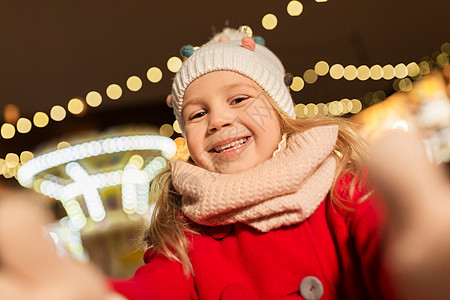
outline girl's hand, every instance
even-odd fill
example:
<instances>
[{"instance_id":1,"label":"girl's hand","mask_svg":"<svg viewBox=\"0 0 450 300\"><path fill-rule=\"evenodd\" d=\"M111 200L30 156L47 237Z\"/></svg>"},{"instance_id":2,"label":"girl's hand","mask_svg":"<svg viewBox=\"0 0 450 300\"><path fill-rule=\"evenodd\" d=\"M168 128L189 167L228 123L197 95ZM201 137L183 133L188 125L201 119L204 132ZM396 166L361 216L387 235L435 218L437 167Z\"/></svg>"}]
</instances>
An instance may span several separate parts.
<instances>
[{"instance_id":1,"label":"girl's hand","mask_svg":"<svg viewBox=\"0 0 450 300\"><path fill-rule=\"evenodd\" d=\"M42 227L51 220L48 215L23 192L2 192L0 196L0 299L27 299L46 300L77 299L107 299L109 294L106 282L98 271L91 266L59 257L51 240L46 239Z\"/></svg>"},{"instance_id":2,"label":"girl's hand","mask_svg":"<svg viewBox=\"0 0 450 300\"><path fill-rule=\"evenodd\" d=\"M371 171L384 197L388 215L386 237L386 258L387 266L391 272L400 296L406 299L448 299L450 294L450 183L443 170L431 165L427 160L424 150L419 139L411 135L396 133L388 136L376 143L372 150L370 158Z\"/></svg>"}]
</instances>

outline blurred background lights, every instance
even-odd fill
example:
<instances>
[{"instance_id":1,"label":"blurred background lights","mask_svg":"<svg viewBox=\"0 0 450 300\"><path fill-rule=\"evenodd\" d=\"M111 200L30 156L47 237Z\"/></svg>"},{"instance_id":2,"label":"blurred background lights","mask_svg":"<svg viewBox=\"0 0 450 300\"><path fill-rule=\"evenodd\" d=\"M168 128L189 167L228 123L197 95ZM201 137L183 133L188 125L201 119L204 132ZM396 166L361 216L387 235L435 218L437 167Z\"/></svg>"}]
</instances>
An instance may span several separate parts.
<instances>
[{"instance_id":1,"label":"blurred background lights","mask_svg":"<svg viewBox=\"0 0 450 300\"><path fill-rule=\"evenodd\" d=\"M48 124L49 120L49 119L48 115L43 112L36 112L33 118L33 122L36 127L40 127L40 128L44 127Z\"/></svg>"},{"instance_id":2,"label":"blurred background lights","mask_svg":"<svg viewBox=\"0 0 450 300\"><path fill-rule=\"evenodd\" d=\"M14 153L9 153L5 156L5 160L6 164L9 168L13 168L17 166L19 164L19 160L20 160L18 155Z\"/></svg>"},{"instance_id":3,"label":"blurred background lights","mask_svg":"<svg viewBox=\"0 0 450 300\"><path fill-rule=\"evenodd\" d=\"M262 26L267 30L272 30L276 27L278 22L277 17L273 14L266 14L262 19Z\"/></svg>"},{"instance_id":4,"label":"blurred background lights","mask_svg":"<svg viewBox=\"0 0 450 300\"><path fill-rule=\"evenodd\" d=\"M178 120L175 120L173 124L173 128L176 133L181 134L181 129L179 125Z\"/></svg>"},{"instance_id":5,"label":"blurred background lights","mask_svg":"<svg viewBox=\"0 0 450 300\"><path fill-rule=\"evenodd\" d=\"M344 68L344 77L345 79L350 81L355 79L357 76L357 68L353 65L349 65Z\"/></svg>"},{"instance_id":6,"label":"blurred background lights","mask_svg":"<svg viewBox=\"0 0 450 300\"><path fill-rule=\"evenodd\" d=\"M406 65L402 63L400 63L396 65L394 69L395 75L396 77L401 79L402 78L406 77L408 75L408 71Z\"/></svg>"},{"instance_id":7,"label":"blurred background lights","mask_svg":"<svg viewBox=\"0 0 450 300\"><path fill-rule=\"evenodd\" d=\"M436 58L436 62L437 64L440 68L444 68L447 65L449 64L449 56L446 52L442 52L444 53L440 53Z\"/></svg>"},{"instance_id":8,"label":"blurred background lights","mask_svg":"<svg viewBox=\"0 0 450 300\"><path fill-rule=\"evenodd\" d=\"M303 6L301 2L294 0L292 1L290 1L287 6L287 11L289 15L294 16L298 16L302 13L303 9Z\"/></svg>"},{"instance_id":9,"label":"blurred background lights","mask_svg":"<svg viewBox=\"0 0 450 300\"><path fill-rule=\"evenodd\" d=\"M340 64L334 64L330 69L330 76L334 79L341 79L343 77L344 73L344 67Z\"/></svg>"},{"instance_id":10,"label":"blurred background lights","mask_svg":"<svg viewBox=\"0 0 450 300\"><path fill-rule=\"evenodd\" d=\"M379 79L383 78L383 68L379 65L373 65L370 69L370 75L371 79L376 80L381 80Z\"/></svg>"},{"instance_id":11,"label":"blurred background lights","mask_svg":"<svg viewBox=\"0 0 450 300\"><path fill-rule=\"evenodd\" d=\"M357 99L352 99L351 101L352 105L352 109L351 107L350 113L355 114L359 113L361 111L362 107L361 101Z\"/></svg>"},{"instance_id":12,"label":"blurred background lights","mask_svg":"<svg viewBox=\"0 0 450 300\"><path fill-rule=\"evenodd\" d=\"M6 139L10 139L14 137L15 133L15 128L12 124L6 123L4 123L1 128L0 131L2 138Z\"/></svg>"},{"instance_id":13,"label":"blurred background lights","mask_svg":"<svg viewBox=\"0 0 450 300\"><path fill-rule=\"evenodd\" d=\"M383 77L385 80L389 80L395 77L394 67L392 65L388 64L383 67Z\"/></svg>"},{"instance_id":14,"label":"blurred background lights","mask_svg":"<svg viewBox=\"0 0 450 300\"><path fill-rule=\"evenodd\" d=\"M175 56L169 58L167 62L167 67L171 72L175 73L181 68L182 62L180 58Z\"/></svg>"},{"instance_id":15,"label":"blurred background lights","mask_svg":"<svg viewBox=\"0 0 450 300\"><path fill-rule=\"evenodd\" d=\"M429 63L427 61L423 61L419 63L419 68L421 76L422 75L426 75L430 73L431 71L431 69Z\"/></svg>"},{"instance_id":16,"label":"blurred background lights","mask_svg":"<svg viewBox=\"0 0 450 300\"><path fill-rule=\"evenodd\" d=\"M144 164L144 160L142 156L137 154L133 155L132 155L129 160L129 164L133 164L134 165L139 169L141 169L142 168Z\"/></svg>"},{"instance_id":17,"label":"blurred background lights","mask_svg":"<svg viewBox=\"0 0 450 300\"><path fill-rule=\"evenodd\" d=\"M57 148L58 150L66 148L70 146L70 143L69 143L65 141L62 141L57 144Z\"/></svg>"},{"instance_id":18,"label":"blurred background lights","mask_svg":"<svg viewBox=\"0 0 450 300\"><path fill-rule=\"evenodd\" d=\"M160 127L159 131L162 136L170 137L172 136L174 131L172 126L169 124L164 124Z\"/></svg>"},{"instance_id":19,"label":"blurred background lights","mask_svg":"<svg viewBox=\"0 0 450 300\"><path fill-rule=\"evenodd\" d=\"M85 107L84 106L84 102L77 98L72 98L68 103L68 110L73 114L78 114L82 113Z\"/></svg>"},{"instance_id":20,"label":"blurred background lights","mask_svg":"<svg viewBox=\"0 0 450 300\"><path fill-rule=\"evenodd\" d=\"M55 121L61 121L66 117L66 113L65 109L62 106L56 105L54 106L53 106L50 112L50 117Z\"/></svg>"},{"instance_id":21,"label":"blurred background lights","mask_svg":"<svg viewBox=\"0 0 450 300\"><path fill-rule=\"evenodd\" d=\"M370 76L370 70L368 66L364 65L357 67L357 77L358 79L363 81L368 79Z\"/></svg>"},{"instance_id":22,"label":"blurred background lights","mask_svg":"<svg viewBox=\"0 0 450 300\"><path fill-rule=\"evenodd\" d=\"M302 78L297 76L296 75L293 79L293 81L290 87L292 90L297 92L303 89L304 85L304 82Z\"/></svg>"},{"instance_id":23,"label":"blurred background lights","mask_svg":"<svg viewBox=\"0 0 450 300\"><path fill-rule=\"evenodd\" d=\"M305 114L306 109L305 111L306 106L304 104L300 103L300 104L295 105L295 113L298 118L302 118L306 115Z\"/></svg>"},{"instance_id":24,"label":"blurred background lights","mask_svg":"<svg viewBox=\"0 0 450 300\"><path fill-rule=\"evenodd\" d=\"M320 61L315 64L314 70L318 76L323 76L327 74L329 70L329 66L327 62L323 61Z\"/></svg>"},{"instance_id":25,"label":"blurred background lights","mask_svg":"<svg viewBox=\"0 0 450 300\"><path fill-rule=\"evenodd\" d=\"M94 107L98 107L102 102L102 96L96 91L90 91L86 96L86 102L89 106Z\"/></svg>"},{"instance_id":26,"label":"blurred background lights","mask_svg":"<svg viewBox=\"0 0 450 300\"><path fill-rule=\"evenodd\" d=\"M3 110L3 118L6 123L10 123L15 124L18 119L20 116L20 112L18 106L14 104L6 104Z\"/></svg>"},{"instance_id":27,"label":"blurred background lights","mask_svg":"<svg viewBox=\"0 0 450 300\"><path fill-rule=\"evenodd\" d=\"M155 83L159 82L162 78L162 72L159 68L155 67L151 67L147 72L147 77L150 82Z\"/></svg>"},{"instance_id":28,"label":"blurred background lights","mask_svg":"<svg viewBox=\"0 0 450 300\"><path fill-rule=\"evenodd\" d=\"M30 120L26 118L19 118L16 125L17 129L18 132L23 133L27 133L31 130L32 126L32 124Z\"/></svg>"},{"instance_id":29,"label":"blurred background lights","mask_svg":"<svg viewBox=\"0 0 450 300\"><path fill-rule=\"evenodd\" d=\"M411 90L412 88L412 83L410 79L408 78L404 78L400 80L398 84L398 87L400 91L407 92Z\"/></svg>"},{"instance_id":30,"label":"blurred background lights","mask_svg":"<svg viewBox=\"0 0 450 300\"><path fill-rule=\"evenodd\" d=\"M27 162L34 158L34 156L32 152L28 151L23 151L22 153L21 151L20 157L20 161L22 164Z\"/></svg>"},{"instance_id":31,"label":"blurred background lights","mask_svg":"<svg viewBox=\"0 0 450 300\"><path fill-rule=\"evenodd\" d=\"M408 76L413 77L415 77L419 75L420 74L420 70L418 64L414 62L412 62L408 64L407 67Z\"/></svg>"},{"instance_id":32,"label":"blurred background lights","mask_svg":"<svg viewBox=\"0 0 450 300\"><path fill-rule=\"evenodd\" d=\"M132 76L130 77L129 77L126 83L127 86L129 90L133 91L137 91L141 89L142 85L142 80L137 76Z\"/></svg>"},{"instance_id":33,"label":"blurred background lights","mask_svg":"<svg viewBox=\"0 0 450 300\"><path fill-rule=\"evenodd\" d=\"M110 99L115 100L119 99L122 95L122 89L119 85L115 84L112 84L107 87L106 92L107 95Z\"/></svg>"},{"instance_id":34,"label":"blurred background lights","mask_svg":"<svg viewBox=\"0 0 450 300\"><path fill-rule=\"evenodd\" d=\"M318 78L318 76L314 70L310 69L309 69L305 71L303 77L304 81L309 84L312 84L316 82Z\"/></svg>"}]
</instances>

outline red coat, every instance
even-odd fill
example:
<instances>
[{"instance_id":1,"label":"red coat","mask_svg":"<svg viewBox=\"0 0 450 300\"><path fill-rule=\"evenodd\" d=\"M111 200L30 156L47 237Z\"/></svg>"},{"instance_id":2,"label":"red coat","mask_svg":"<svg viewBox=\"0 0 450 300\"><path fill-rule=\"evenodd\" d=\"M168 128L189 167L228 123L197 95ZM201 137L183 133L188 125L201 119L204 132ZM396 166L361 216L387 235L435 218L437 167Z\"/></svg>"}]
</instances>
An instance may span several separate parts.
<instances>
[{"instance_id":1,"label":"red coat","mask_svg":"<svg viewBox=\"0 0 450 300\"><path fill-rule=\"evenodd\" d=\"M213 299L232 300L272 299L343 299L393 299L388 286L389 281L385 275L380 260L380 226L381 216L374 207L374 199L370 198L358 205L358 200L363 192L357 191L352 202L353 210L339 208L326 199L311 217L299 224L263 233L241 223L226 226L208 227L200 226L201 235L188 234L188 238L191 242L190 255L195 275L185 278L181 265L149 250L144 257L146 264L140 267L132 279L113 282L113 288L130 299ZM346 195L346 185L342 184L335 190L342 195Z\"/></svg>"}]
</instances>

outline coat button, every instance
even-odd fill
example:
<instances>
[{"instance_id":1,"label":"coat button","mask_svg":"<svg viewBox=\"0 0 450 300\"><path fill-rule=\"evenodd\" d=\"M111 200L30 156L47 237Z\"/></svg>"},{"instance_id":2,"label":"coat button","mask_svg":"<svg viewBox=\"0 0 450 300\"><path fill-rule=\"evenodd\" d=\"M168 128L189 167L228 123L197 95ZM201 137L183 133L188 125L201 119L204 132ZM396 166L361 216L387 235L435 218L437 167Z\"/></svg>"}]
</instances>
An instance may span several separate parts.
<instances>
[{"instance_id":1,"label":"coat button","mask_svg":"<svg viewBox=\"0 0 450 300\"><path fill-rule=\"evenodd\" d=\"M235 283L236 284L231 284L225 287L222 291L220 295L220 300L244 300L255 299L248 291L243 285Z\"/></svg>"},{"instance_id":2,"label":"coat button","mask_svg":"<svg viewBox=\"0 0 450 300\"><path fill-rule=\"evenodd\" d=\"M308 276L303 279L300 284L299 289L300 294L304 299L309 300L317 300L321 298L324 292L323 286L320 280L317 278L313 276Z\"/></svg>"}]
</instances>

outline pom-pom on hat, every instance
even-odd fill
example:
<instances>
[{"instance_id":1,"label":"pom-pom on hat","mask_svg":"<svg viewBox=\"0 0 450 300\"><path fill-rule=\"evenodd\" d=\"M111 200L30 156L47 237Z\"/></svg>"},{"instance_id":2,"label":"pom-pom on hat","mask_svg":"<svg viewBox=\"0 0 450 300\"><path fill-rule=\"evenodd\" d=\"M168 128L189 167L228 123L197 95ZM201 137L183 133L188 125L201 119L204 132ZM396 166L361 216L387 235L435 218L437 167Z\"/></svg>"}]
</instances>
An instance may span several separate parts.
<instances>
[{"instance_id":1,"label":"pom-pom on hat","mask_svg":"<svg viewBox=\"0 0 450 300\"><path fill-rule=\"evenodd\" d=\"M189 47L188 51L185 45L182 50L183 56L188 57L176 74L172 87L172 102L174 113L184 136L185 134L185 125L182 115L182 109L184 94L186 89L192 81L203 75L214 71L225 70L234 71L251 79L257 83L270 97L281 111L290 117L295 118L294 104L288 88L285 83L285 71L283 65L276 55L263 45L265 41L259 37L252 38L247 34L246 30L238 30L226 28L221 32L215 35L211 40L195 51Z\"/></svg>"}]
</instances>

